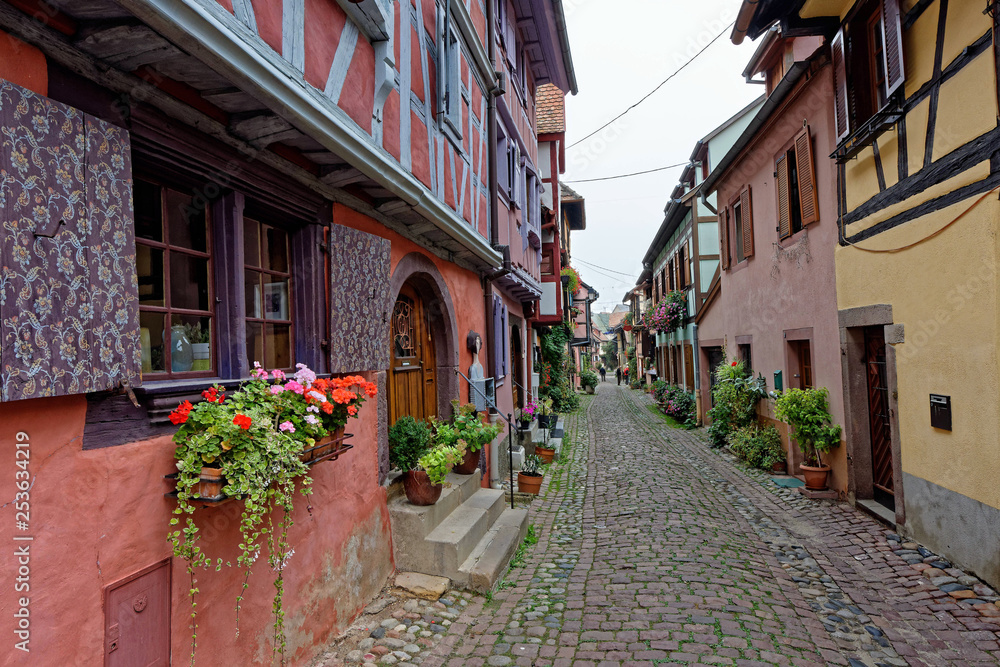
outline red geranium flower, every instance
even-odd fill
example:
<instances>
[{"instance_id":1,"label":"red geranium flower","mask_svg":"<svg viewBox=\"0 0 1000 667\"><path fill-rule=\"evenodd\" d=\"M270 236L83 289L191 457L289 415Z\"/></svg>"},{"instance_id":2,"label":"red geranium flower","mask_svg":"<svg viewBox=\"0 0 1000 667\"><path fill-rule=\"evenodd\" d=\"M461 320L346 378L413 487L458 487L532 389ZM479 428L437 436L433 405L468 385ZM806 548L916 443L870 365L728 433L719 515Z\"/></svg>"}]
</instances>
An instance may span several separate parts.
<instances>
[{"instance_id":1,"label":"red geranium flower","mask_svg":"<svg viewBox=\"0 0 1000 667\"><path fill-rule=\"evenodd\" d=\"M233 423L239 427L244 430L248 430L252 423L252 419L246 415L238 413L233 419Z\"/></svg>"},{"instance_id":2,"label":"red geranium flower","mask_svg":"<svg viewBox=\"0 0 1000 667\"><path fill-rule=\"evenodd\" d=\"M175 426L186 422L189 414L193 408L193 405L188 401L184 401L170 414L169 419Z\"/></svg>"},{"instance_id":3,"label":"red geranium flower","mask_svg":"<svg viewBox=\"0 0 1000 667\"><path fill-rule=\"evenodd\" d=\"M219 393L215 387L212 387L202 392L202 395L205 400L209 402L216 403L214 402L222 403L224 398L224 394Z\"/></svg>"},{"instance_id":4,"label":"red geranium flower","mask_svg":"<svg viewBox=\"0 0 1000 667\"><path fill-rule=\"evenodd\" d=\"M731 366L736 367L738 362L735 361L731 363Z\"/></svg>"}]
</instances>

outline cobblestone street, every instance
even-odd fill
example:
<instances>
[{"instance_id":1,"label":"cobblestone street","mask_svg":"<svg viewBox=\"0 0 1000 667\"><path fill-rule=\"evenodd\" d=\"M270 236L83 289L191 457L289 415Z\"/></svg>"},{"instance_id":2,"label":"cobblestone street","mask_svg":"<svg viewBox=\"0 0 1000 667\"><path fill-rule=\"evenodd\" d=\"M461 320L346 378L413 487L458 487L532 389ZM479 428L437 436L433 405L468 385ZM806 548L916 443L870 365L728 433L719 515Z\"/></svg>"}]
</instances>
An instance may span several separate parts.
<instances>
[{"instance_id":1,"label":"cobblestone street","mask_svg":"<svg viewBox=\"0 0 1000 667\"><path fill-rule=\"evenodd\" d=\"M602 383L595 397L585 397L582 410L567 418L567 447L560 462L548 470L542 492L530 509L539 540L491 597L473 597L438 645L423 656L424 667L496 665L646 665L675 664L762 665L937 665L1000 664L1000 613L991 590L979 584L972 604L957 600L920 572L932 566L913 563L922 556L880 524L846 504L808 501L793 490L778 489L764 475L746 471L725 454L710 450L701 434L667 427L647 395Z\"/></svg>"}]
</instances>

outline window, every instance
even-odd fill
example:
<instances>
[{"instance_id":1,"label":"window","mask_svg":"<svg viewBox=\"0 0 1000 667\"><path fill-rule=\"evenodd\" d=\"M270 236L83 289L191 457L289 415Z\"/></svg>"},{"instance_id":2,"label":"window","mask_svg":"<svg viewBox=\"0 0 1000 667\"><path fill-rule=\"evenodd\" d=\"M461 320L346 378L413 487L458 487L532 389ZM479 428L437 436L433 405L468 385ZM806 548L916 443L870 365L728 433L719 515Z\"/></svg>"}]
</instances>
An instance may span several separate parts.
<instances>
[{"instance_id":1,"label":"window","mask_svg":"<svg viewBox=\"0 0 1000 667\"><path fill-rule=\"evenodd\" d=\"M811 344L809 340L798 340L790 342L794 357L794 361L797 367L794 375L795 385L796 388L805 389L813 388L813 372L811 358Z\"/></svg>"},{"instance_id":2,"label":"window","mask_svg":"<svg viewBox=\"0 0 1000 667\"><path fill-rule=\"evenodd\" d=\"M215 368L212 342L213 328L213 302L208 222L205 208L193 206L191 196L137 178L134 188L136 251L139 303L141 366L145 375L168 377L191 374L212 375Z\"/></svg>"},{"instance_id":3,"label":"window","mask_svg":"<svg viewBox=\"0 0 1000 667\"><path fill-rule=\"evenodd\" d=\"M728 208L724 208L720 207L718 216L719 222L720 246L720 266L722 270L728 269L730 265L729 222L730 217Z\"/></svg>"},{"instance_id":4,"label":"window","mask_svg":"<svg viewBox=\"0 0 1000 667\"><path fill-rule=\"evenodd\" d=\"M738 197L731 205L736 247L736 260L739 264L754 255L752 208L751 194L749 186L745 186ZM728 246L728 239L725 245Z\"/></svg>"},{"instance_id":5,"label":"window","mask_svg":"<svg viewBox=\"0 0 1000 667\"><path fill-rule=\"evenodd\" d=\"M445 38L441 41L444 45L440 52L441 96L440 109L444 123L456 140L460 141L463 135L462 130L461 54L460 42L457 33L451 24L450 17L445 17Z\"/></svg>"},{"instance_id":6,"label":"window","mask_svg":"<svg viewBox=\"0 0 1000 667\"><path fill-rule=\"evenodd\" d=\"M738 344L738 358L745 363L744 364L746 371L752 372L752 363L751 344Z\"/></svg>"},{"instance_id":7,"label":"window","mask_svg":"<svg viewBox=\"0 0 1000 667\"><path fill-rule=\"evenodd\" d=\"M868 0L860 3L831 42L831 47L835 81L835 117L837 140L842 141L853 130L863 126L888 104L905 79L903 60L901 14L898 0Z\"/></svg>"},{"instance_id":8,"label":"window","mask_svg":"<svg viewBox=\"0 0 1000 667\"><path fill-rule=\"evenodd\" d=\"M497 168L498 188L505 196L509 194L511 178L509 151L509 141L504 131L502 126L498 126L497 133Z\"/></svg>"},{"instance_id":9,"label":"window","mask_svg":"<svg viewBox=\"0 0 1000 667\"><path fill-rule=\"evenodd\" d=\"M779 238L784 239L796 233L806 226L818 221L819 217L815 173L809 130L807 126L796 138L791 148L779 157L776 163L776 181L778 212L778 230Z\"/></svg>"},{"instance_id":10,"label":"window","mask_svg":"<svg viewBox=\"0 0 1000 667\"><path fill-rule=\"evenodd\" d=\"M246 332L248 363L251 368L254 361L259 361L267 369L290 369L292 365L291 285L288 236L285 231L245 217L244 222L244 262L246 317Z\"/></svg>"},{"instance_id":11,"label":"window","mask_svg":"<svg viewBox=\"0 0 1000 667\"><path fill-rule=\"evenodd\" d=\"M515 140L512 138L507 144L507 158L508 186L505 193L513 207L520 208L520 196L519 198L521 176L520 157L519 150Z\"/></svg>"}]
</instances>

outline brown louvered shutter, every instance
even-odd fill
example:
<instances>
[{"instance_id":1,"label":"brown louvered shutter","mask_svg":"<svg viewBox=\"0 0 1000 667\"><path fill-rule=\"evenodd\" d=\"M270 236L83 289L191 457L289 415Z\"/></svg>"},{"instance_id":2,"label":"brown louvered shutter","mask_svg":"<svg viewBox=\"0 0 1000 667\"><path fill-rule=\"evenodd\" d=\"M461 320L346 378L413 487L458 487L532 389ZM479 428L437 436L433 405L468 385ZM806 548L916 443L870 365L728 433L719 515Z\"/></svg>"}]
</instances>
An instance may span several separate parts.
<instances>
[{"instance_id":1,"label":"brown louvered shutter","mask_svg":"<svg viewBox=\"0 0 1000 667\"><path fill-rule=\"evenodd\" d=\"M849 132L848 85L846 73L846 66L843 29L841 29L833 39L831 43L831 54L833 69L835 101L835 125L836 139L838 143L848 136Z\"/></svg>"},{"instance_id":2,"label":"brown louvered shutter","mask_svg":"<svg viewBox=\"0 0 1000 667\"><path fill-rule=\"evenodd\" d=\"M3 401L84 393L140 384L140 356L130 142L128 132L8 82L0 80L0 116L3 126L2 173L3 226L0 232L0 397Z\"/></svg>"},{"instance_id":3,"label":"brown louvered shutter","mask_svg":"<svg viewBox=\"0 0 1000 667\"><path fill-rule=\"evenodd\" d=\"M754 251L753 226L753 219L751 207L751 194L749 186L746 186L741 193L742 236L743 252L744 257L748 258L752 256Z\"/></svg>"},{"instance_id":4,"label":"brown louvered shutter","mask_svg":"<svg viewBox=\"0 0 1000 667\"><path fill-rule=\"evenodd\" d=\"M686 250L684 258L684 271L685 285L688 286L692 284L691 259L688 252Z\"/></svg>"},{"instance_id":5,"label":"brown louvered shutter","mask_svg":"<svg viewBox=\"0 0 1000 667\"><path fill-rule=\"evenodd\" d=\"M795 139L795 150L798 180L800 208L802 225L805 226L817 222L819 217L815 171L809 128L807 125Z\"/></svg>"},{"instance_id":6,"label":"brown louvered shutter","mask_svg":"<svg viewBox=\"0 0 1000 667\"><path fill-rule=\"evenodd\" d=\"M788 161L786 155L783 154L778 160L776 164L776 178L779 239L784 239L791 235L791 227L789 197L789 186Z\"/></svg>"},{"instance_id":7,"label":"brown louvered shutter","mask_svg":"<svg viewBox=\"0 0 1000 667\"><path fill-rule=\"evenodd\" d=\"M330 232L331 327L330 348L330 373L337 374L387 369L390 363L388 342L391 310L395 303L390 300L390 242L380 237L333 223Z\"/></svg>"},{"instance_id":8,"label":"brown louvered shutter","mask_svg":"<svg viewBox=\"0 0 1000 667\"><path fill-rule=\"evenodd\" d=\"M721 268L724 270L729 268L729 257L730 253L729 246L728 221L728 209L722 208L719 211L720 247Z\"/></svg>"},{"instance_id":9,"label":"brown louvered shutter","mask_svg":"<svg viewBox=\"0 0 1000 667\"><path fill-rule=\"evenodd\" d=\"M903 56L901 14L898 0L883 0L882 6L883 12L883 39L884 49L883 53L886 77L887 97L892 95L904 82L905 76Z\"/></svg>"}]
</instances>

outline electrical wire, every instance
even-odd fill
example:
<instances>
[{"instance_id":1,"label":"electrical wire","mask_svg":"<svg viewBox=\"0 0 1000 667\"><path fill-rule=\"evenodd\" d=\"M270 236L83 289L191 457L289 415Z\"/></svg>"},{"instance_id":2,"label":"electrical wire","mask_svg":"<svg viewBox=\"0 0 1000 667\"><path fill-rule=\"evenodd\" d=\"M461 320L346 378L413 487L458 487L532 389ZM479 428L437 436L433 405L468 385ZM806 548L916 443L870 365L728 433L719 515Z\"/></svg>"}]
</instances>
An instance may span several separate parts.
<instances>
[{"instance_id":1,"label":"electrical wire","mask_svg":"<svg viewBox=\"0 0 1000 667\"><path fill-rule=\"evenodd\" d=\"M657 86L653 90L613 119L579 140L566 147L572 148L600 132L627 114L633 109L639 106L660 89L668 82L689 65L703 53L723 35L728 32L735 25L735 21L730 24L707 44Z\"/></svg>"},{"instance_id":2,"label":"electrical wire","mask_svg":"<svg viewBox=\"0 0 1000 667\"><path fill-rule=\"evenodd\" d=\"M689 165L691 162L684 162L638 172L590 179L574 180L566 180L565 183L585 183L612 180L626 178L663 171L670 169Z\"/></svg>"},{"instance_id":3,"label":"electrical wire","mask_svg":"<svg viewBox=\"0 0 1000 667\"><path fill-rule=\"evenodd\" d=\"M636 275L610 269L609 268L594 264L577 257L573 260L593 268L611 272L626 276L634 279L638 279Z\"/></svg>"}]
</instances>

